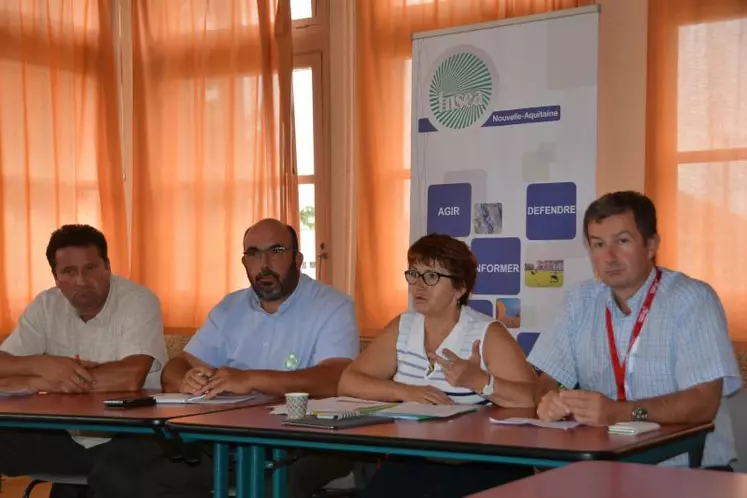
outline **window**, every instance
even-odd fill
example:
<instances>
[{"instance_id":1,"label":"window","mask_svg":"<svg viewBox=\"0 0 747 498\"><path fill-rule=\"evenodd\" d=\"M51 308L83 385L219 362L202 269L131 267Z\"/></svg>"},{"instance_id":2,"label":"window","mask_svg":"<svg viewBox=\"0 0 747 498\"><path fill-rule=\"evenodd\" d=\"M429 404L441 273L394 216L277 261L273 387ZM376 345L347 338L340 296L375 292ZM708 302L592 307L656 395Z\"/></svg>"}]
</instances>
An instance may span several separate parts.
<instances>
[{"instance_id":1,"label":"window","mask_svg":"<svg viewBox=\"0 0 747 498\"><path fill-rule=\"evenodd\" d=\"M731 266L722 262L738 257L746 240L739 239L746 234L744 221L747 217L747 79L743 74L747 51L744 41L747 31L747 19L726 20L681 26L678 31L677 70L677 140L678 256L679 269L694 275L708 275L710 281L719 283L719 291L727 294L739 292L745 287L738 279L730 278ZM732 233L735 239L720 245L714 235L718 233Z\"/></svg>"},{"instance_id":2,"label":"window","mask_svg":"<svg viewBox=\"0 0 747 498\"><path fill-rule=\"evenodd\" d=\"M112 186L117 184L98 174L106 168L115 166L107 154L107 147L116 146L109 140L117 130L117 121L107 105L105 88L116 79L105 64L100 64L101 54L111 49L101 43L111 37L108 26L99 24L99 12L96 2L2 2L3 51L0 57L0 157L2 168L4 223L2 229L3 256L0 261L4 311L0 313L1 334L9 332L18 316L36 294L54 283L43 251L53 230L66 223L86 223L102 228L102 210L123 208L111 199ZM116 236L110 232L109 236L114 264L118 265Z\"/></svg>"},{"instance_id":3,"label":"window","mask_svg":"<svg viewBox=\"0 0 747 498\"><path fill-rule=\"evenodd\" d=\"M325 176L316 174L317 158L322 156L322 148L320 142L323 138L321 119L320 65L318 56L298 57L293 73L293 90L297 165L300 226L300 246L305 262L302 268L303 272L312 278L323 277L317 274L317 264L323 268L322 260L326 259L324 241L324 235L317 232L327 228L317 224L317 207L316 198L323 198L317 194L317 188L325 187L316 180Z\"/></svg>"}]
</instances>

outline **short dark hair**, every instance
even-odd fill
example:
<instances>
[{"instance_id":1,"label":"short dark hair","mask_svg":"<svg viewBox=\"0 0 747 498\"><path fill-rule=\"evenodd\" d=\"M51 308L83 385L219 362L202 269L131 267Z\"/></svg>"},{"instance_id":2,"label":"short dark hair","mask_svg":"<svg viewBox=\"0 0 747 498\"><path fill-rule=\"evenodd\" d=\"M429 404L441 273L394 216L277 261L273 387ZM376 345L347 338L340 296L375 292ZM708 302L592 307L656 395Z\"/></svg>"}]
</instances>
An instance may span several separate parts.
<instances>
[{"instance_id":1,"label":"short dark hair","mask_svg":"<svg viewBox=\"0 0 747 498\"><path fill-rule=\"evenodd\" d=\"M610 216L632 212L634 217L637 228L645 242L657 234L657 227L656 210L653 202L646 195L633 191L619 191L606 194L591 203L584 214L584 234L588 243L589 239L588 227L593 222L598 223Z\"/></svg>"},{"instance_id":2,"label":"short dark hair","mask_svg":"<svg viewBox=\"0 0 747 498\"><path fill-rule=\"evenodd\" d=\"M429 265L437 264L441 266L452 276L451 281L455 288L464 287L465 291L458 301L460 306L466 305L476 280L477 274L477 260L467 244L448 235L434 233L422 237L409 248L407 256L409 266L418 263Z\"/></svg>"},{"instance_id":3,"label":"short dark hair","mask_svg":"<svg viewBox=\"0 0 747 498\"><path fill-rule=\"evenodd\" d=\"M55 273L56 265L56 252L61 249L68 247L81 247L94 246L98 248L99 255L108 267L109 263L107 242L103 233L90 225L74 224L68 224L61 227L52 233L46 251L46 256L53 273Z\"/></svg>"}]
</instances>

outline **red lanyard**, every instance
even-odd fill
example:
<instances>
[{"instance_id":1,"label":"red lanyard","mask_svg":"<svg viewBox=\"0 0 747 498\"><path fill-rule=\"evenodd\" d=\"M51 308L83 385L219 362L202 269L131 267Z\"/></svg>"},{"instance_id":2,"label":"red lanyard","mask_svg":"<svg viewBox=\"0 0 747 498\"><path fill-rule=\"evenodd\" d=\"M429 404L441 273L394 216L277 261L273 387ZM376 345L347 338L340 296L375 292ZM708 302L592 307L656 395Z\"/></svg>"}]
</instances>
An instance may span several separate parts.
<instances>
[{"instance_id":1,"label":"red lanyard","mask_svg":"<svg viewBox=\"0 0 747 498\"><path fill-rule=\"evenodd\" d=\"M656 267L656 275L648 290L647 295L641 308L633 328L628 347L622 362L620 363L615 341L611 313L609 307L606 308L606 320L607 334L612 365L617 389L617 395L618 401L626 401L625 386L625 378L626 364L632 348L640 334L649 312L660 283L662 273L660 269Z\"/></svg>"}]
</instances>

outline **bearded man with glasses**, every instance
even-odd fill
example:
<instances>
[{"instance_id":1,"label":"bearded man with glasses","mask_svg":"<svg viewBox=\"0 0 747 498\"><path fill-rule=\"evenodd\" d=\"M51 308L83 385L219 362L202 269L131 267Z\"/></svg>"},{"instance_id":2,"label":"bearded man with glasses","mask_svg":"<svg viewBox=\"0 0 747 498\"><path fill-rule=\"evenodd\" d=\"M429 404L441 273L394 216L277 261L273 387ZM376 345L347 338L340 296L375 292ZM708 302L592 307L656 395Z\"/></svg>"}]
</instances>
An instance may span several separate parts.
<instances>
[{"instance_id":1,"label":"bearded man with glasses","mask_svg":"<svg viewBox=\"0 0 747 498\"><path fill-rule=\"evenodd\" d=\"M255 392L277 395L293 392L307 392L313 397L335 396L340 375L359 351L359 337L352 300L347 296L302 274L300 270L303 261L295 229L275 219L265 219L250 227L244 234L242 262L251 287L228 294L210 313L206 321L180 354L169 361L164 369L162 381L164 391L201 395L211 398L223 393L244 394ZM199 464L194 466L168 460L154 440L124 445L108 467L114 475L99 475L95 481L102 485L115 482L128 485L99 491L106 497L210 497L212 489L212 461L207 446ZM308 497L330 481L348 474L352 468L352 461L332 455L296 454L287 471L287 494L291 498Z\"/></svg>"}]
</instances>

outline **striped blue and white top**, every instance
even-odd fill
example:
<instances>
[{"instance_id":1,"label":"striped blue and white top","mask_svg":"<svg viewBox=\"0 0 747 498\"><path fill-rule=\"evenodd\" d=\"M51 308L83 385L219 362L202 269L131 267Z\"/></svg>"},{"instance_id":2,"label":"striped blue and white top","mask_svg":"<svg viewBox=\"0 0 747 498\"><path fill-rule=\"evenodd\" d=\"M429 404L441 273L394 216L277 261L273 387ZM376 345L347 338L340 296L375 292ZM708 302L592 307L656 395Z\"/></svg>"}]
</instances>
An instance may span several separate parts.
<instances>
[{"instance_id":1,"label":"striped blue and white top","mask_svg":"<svg viewBox=\"0 0 747 498\"><path fill-rule=\"evenodd\" d=\"M451 386L447 381L441 367L437 363L429 376L429 364L425 348L425 337L424 316L414 311L407 311L400 316L397 346L397 371L392 380L404 384L418 386L432 386L444 392L457 404L487 404L488 400L468 389ZM465 360L470 357L474 340L480 340L481 368L487 371L482 352L486 330L493 321L490 317L480 313L467 306L463 306L457 323L435 352L443 357L443 350L447 348Z\"/></svg>"}]
</instances>

